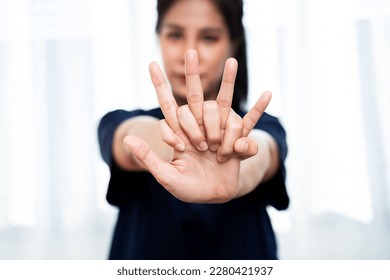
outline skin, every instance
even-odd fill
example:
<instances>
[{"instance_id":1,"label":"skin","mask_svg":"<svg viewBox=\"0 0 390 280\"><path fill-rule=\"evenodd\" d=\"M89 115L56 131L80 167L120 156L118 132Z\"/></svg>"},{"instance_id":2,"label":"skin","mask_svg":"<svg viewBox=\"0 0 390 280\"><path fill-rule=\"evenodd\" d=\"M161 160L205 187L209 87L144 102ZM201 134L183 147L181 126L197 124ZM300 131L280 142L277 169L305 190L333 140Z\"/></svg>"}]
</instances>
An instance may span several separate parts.
<instances>
[{"instance_id":1,"label":"skin","mask_svg":"<svg viewBox=\"0 0 390 280\"><path fill-rule=\"evenodd\" d=\"M238 62L230 56L234 47L220 13L208 0L188 0L179 1L170 8L163 21L161 32L159 36L167 80L156 61L149 65L150 75L165 119L160 121L151 117L136 117L121 123L114 134L113 156L120 167L129 171L148 170L166 190L182 201L196 203L223 203L251 192L259 183L272 177L278 169L278 151L274 140L267 132L252 129L270 102L271 93L267 92L262 95L248 113L242 118L231 109L231 104ZM216 36L210 42L210 35Z\"/></svg>"},{"instance_id":2,"label":"skin","mask_svg":"<svg viewBox=\"0 0 390 280\"><path fill-rule=\"evenodd\" d=\"M225 62L229 57L233 55L233 45L230 39L228 30L221 15L209 1L202 0L200 1L187 0L185 1L179 1L168 10L162 22L159 38L166 75L172 86L176 100L179 106L186 104L188 99L192 99L193 88L189 87L190 84L188 79L197 83L198 75L190 75L195 73L194 67L188 69L189 73L185 77L184 68L185 58L184 54L189 49L196 49L198 54L199 64L199 71L205 100L215 100L217 95L220 84L219 82L223 71Z\"/></svg>"}]
</instances>

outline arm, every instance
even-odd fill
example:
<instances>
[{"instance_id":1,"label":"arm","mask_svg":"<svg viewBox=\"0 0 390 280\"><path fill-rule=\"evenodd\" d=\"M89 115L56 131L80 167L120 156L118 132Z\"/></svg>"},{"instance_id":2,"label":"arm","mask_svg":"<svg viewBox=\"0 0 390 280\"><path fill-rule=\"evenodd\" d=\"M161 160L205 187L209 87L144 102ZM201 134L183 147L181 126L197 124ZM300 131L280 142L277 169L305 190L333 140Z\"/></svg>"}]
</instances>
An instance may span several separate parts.
<instances>
[{"instance_id":1,"label":"arm","mask_svg":"<svg viewBox=\"0 0 390 280\"><path fill-rule=\"evenodd\" d=\"M237 140L235 144L237 154L246 154L245 149L239 149L243 142L252 141L252 145L246 145L247 148L254 145L258 148L258 152L253 156L242 160L239 155L232 156L223 162L218 161L216 153L210 150L204 151L200 151L190 144L188 139L186 139L186 148L183 152L167 147L173 151L172 161L163 159L155 153L149 144L133 135L125 136L124 142L128 149L133 151L134 155L142 162L159 182L170 192L179 199L187 202L202 203L219 203L243 196L254 190L260 183L268 180L274 176L279 167L279 159L277 146L273 138L267 132L256 129L250 133L249 137Z\"/></svg>"},{"instance_id":2,"label":"arm","mask_svg":"<svg viewBox=\"0 0 390 280\"><path fill-rule=\"evenodd\" d=\"M259 183L267 181L275 175L279 167L279 156L277 144L270 134L264 131L255 129L250 133L249 138L257 144L258 150L257 154L253 156L241 161L239 183L239 191L237 197L240 197L249 193L255 189L259 184Z\"/></svg>"},{"instance_id":3,"label":"arm","mask_svg":"<svg viewBox=\"0 0 390 280\"><path fill-rule=\"evenodd\" d=\"M264 133L252 133L254 141L248 136L265 110L271 98L271 94L267 92L261 96L252 109L242 118L230 108L233 92L233 87L237 65L235 60L229 59L226 64L222 85L216 101L203 102L203 93L199 78L189 80L191 92L187 93L188 104L178 107L170 89L158 66L154 62L150 66L151 77L155 87L160 106L165 118L161 122L160 129L161 137L173 150L171 161L166 161L157 154L154 148L141 138L131 133L124 137L124 142L127 147L135 156L152 174L160 184L181 201L196 203L222 203L248 193L254 189L260 182L273 174L276 161L272 161L274 153L271 138ZM199 77L196 54L192 52L187 56L186 73L190 73L191 77ZM249 158L257 154L259 146L262 151L251 161L241 161ZM180 138L184 143L177 148L178 143ZM206 147L200 144L206 141Z\"/></svg>"},{"instance_id":4,"label":"arm","mask_svg":"<svg viewBox=\"0 0 390 280\"><path fill-rule=\"evenodd\" d=\"M158 128L159 120L153 117L145 116L139 116L124 121L119 125L114 134L112 147L113 149L113 157L118 165L120 167L125 170L132 171L138 171L147 169L140 161L139 162L128 147L123 141L126 136L131 135L136 136L144 140L161 159L165 161L170 161L173 154L173 149L164 142L161 137Z\"/></svg>"}]
</instances>

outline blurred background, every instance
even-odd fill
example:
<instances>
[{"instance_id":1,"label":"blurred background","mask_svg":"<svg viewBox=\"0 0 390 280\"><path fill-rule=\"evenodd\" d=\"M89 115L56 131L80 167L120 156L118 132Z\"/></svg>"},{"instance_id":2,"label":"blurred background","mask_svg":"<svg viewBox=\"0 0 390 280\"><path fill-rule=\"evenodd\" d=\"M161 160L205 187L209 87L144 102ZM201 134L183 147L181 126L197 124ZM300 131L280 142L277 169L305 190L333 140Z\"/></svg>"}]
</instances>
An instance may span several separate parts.
<instances>
[{"instance_id":1,"label":"blurred background","mask_svg":"<svg viewBox=\"0 0 390 280\"><path fill-rule=\"evenodd\" d=\"M161 61L154 29L156 17L154 0L0 0L0 259L107 259L117 210L105 201L109 171L101 158L97 141L97 125L103 114L114 109L152 108L158 104L148 74L148 64L153 60ZM248 107L267 89L273 91L273 99L267 111L278 117L286 128L289 146L287 162L287 185L291 200L290 209L280 212L269 209L278 240L280 259L390 259L390 93L390 0L244 0L248 49L250 93Z\"/></svg>"}]
</instances>

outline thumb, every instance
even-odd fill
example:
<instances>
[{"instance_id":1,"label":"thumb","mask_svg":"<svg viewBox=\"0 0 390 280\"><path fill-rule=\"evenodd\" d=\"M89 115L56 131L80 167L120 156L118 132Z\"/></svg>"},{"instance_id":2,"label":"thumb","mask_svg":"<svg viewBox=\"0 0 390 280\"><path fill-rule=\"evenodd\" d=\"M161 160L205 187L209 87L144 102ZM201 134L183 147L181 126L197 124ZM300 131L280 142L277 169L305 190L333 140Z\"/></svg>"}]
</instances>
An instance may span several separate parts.
<instances>
[{"instance_id":1,"label":"thumb","mask_svg":"<svg viewBox=\"0 0 390 280\"><path fill-rule=\"evenodd\" d=\"M242 159L245 159L253 156L257 154L258 150L258 145L252 140L247 137L240 137L234 144L234 151L241 156Z\"/></svg>"},{"instance_id":2,"label":"thumb","mask_svg":"<svg viewBox=\"0 0 390 280\"><path fill-rule=\"evenodd\" d=\"M133 135L128 135L124 138L123 142L130 150L134 156L136 160L137 160L159 181L168 176L163 174L173 174L176 170L168 163L162 160L151 148L145 141L138 137Z\"/></svg>"}]
</instances>

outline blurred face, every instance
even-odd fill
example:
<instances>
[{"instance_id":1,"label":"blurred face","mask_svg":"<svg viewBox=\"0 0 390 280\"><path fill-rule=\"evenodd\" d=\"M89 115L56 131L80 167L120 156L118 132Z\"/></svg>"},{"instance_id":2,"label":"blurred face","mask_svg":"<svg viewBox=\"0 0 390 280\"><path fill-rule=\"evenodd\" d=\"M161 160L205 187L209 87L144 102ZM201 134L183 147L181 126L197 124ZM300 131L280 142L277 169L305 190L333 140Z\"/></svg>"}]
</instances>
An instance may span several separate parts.
<instances>
[{"instance_id":1,"label":"blurred face","mask_svg":"<svg viewBox=\"0 0 390 280\"><path fill-rule=\"evenodd\" d=\"M199 70L204 93L204 100L216 99L226 59L233 55L233 46L230 38L228 29L224 22L223 18L218 9L208 0L179 0L168 10L162 22L159 36L165 70L172 87L174 95L179 105L186 104L186 85L185 80L184 57L185 51L191 48L197 50L199 59Z\"/></svg>"}]
</instances>

